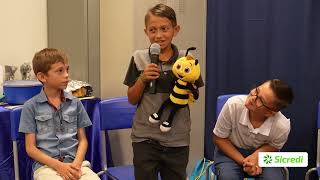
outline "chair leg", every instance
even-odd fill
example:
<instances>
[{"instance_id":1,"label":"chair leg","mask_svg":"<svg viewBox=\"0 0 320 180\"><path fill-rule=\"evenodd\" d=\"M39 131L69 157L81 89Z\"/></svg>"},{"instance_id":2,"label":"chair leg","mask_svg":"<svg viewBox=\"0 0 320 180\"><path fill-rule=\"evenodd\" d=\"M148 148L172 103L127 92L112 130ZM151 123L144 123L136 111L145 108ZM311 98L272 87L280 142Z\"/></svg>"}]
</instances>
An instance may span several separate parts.
<instances>
[{"instance_id":1,"label":"chair leg","mask_svg":"<svg viewBox=\"0 0 320 180\"><path fill-rule=\"evenodd\" d=\"M316 168L312 168L310 169L306 172L305 179L305 180L309 180L310 175L312 172L318 170Z\"/></svg>"},{"instance_id":2,"label":"chair leg","mask_svg":"<svg viewBox=\"0 0 320 180\"><path fill-rule=\"evenodd\" d=\"M17 141L13 141L13 152L14 164L14 168L15 180L20 180L19 173L19 164L18 160L19 162L18 158L19 160L18 155L18 150Z\"/></svg>"},{"instance_id":3,"label":"chair leg","mask_svg":"<svg viewBox=\"0 0 320 180\"><path fill-rule=\"evenodd\" d=\"M106 170L103 170L99 172L98 171L97 175L100 176L106 173Z\"/></svg>"},{"instance_id":4,"label":"chair leg","mask_svg":"<svg viewBox=\"0 0 320 180\"><path fill-rule=\"evenodd\" d=\"M289 180L289 171L287 167L284 167L285 176L285 180Z\"/></svg>"}]
</instances>

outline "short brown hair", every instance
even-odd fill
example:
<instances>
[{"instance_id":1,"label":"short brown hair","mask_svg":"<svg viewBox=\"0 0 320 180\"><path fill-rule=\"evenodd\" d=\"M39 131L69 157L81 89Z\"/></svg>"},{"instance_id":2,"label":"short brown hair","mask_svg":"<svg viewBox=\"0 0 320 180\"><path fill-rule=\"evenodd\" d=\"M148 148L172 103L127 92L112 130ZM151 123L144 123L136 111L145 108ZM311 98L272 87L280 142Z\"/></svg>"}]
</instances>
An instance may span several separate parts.
<instances>
[{"instance_id":1,"label":"short brown hair","mask_svg":"<svg viewBox=\"0 0 320 180\"><path fill-rule=\"evenodd\" d=\"M61 50L56 49L52 48L46 48L40 51L35 54L32 62L33 66L33 70L36 76L37 74L37 73L41 72L45 74L50 70L52 64L58 63L56 62L68 63L68 57L66 53Z\"/></svg>"},{"instance_id":2,"label":"short brown hair","mask_svg":"<svg viewBox=\"0 0 320 180\"><path fill-rule=\"evenodd\" d=\"M266 82L270 82L270 87L278 99L274 104L278 110L284 109L285 108L290 104L293 102L294 96L292 89L287 83L281 80L277 79L273 79Z\"/></svg>"},{"instance_id":3,"label":"short brown hair","mask_svg":"<svg viewBox=\"0 0 320 180\"><path fill-rule=\"evenodd\" d=\"M170 7L166 5L162 4L158 4L148 10L145 16L145 26L147 26L147 23L150 17L150 13L151 14L155 16L163 17L168 18L171 22L173 27L175 27L177 25L176 14L174 10Z\"/></svg>"}]
</instances>

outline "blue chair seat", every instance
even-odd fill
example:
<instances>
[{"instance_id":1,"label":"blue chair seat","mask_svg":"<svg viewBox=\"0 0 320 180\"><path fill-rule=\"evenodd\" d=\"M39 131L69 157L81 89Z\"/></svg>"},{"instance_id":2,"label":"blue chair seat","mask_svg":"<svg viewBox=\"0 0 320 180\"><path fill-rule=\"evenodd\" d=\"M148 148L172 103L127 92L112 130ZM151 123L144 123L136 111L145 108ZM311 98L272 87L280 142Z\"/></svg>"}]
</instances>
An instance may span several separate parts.
<instances>
[{"instance_id":1,"label":"blue chair seat","mask_svg":"<svg viewBox=\"0 0 320 180\"><path fill-rule=\"evenodd\" d=\"M134 177L134 169L132 165L128 165L124 166L110 167L109 167L106 172L109 177L111 178L118 179L135 180Z\"/></svg>"}]
</instances>

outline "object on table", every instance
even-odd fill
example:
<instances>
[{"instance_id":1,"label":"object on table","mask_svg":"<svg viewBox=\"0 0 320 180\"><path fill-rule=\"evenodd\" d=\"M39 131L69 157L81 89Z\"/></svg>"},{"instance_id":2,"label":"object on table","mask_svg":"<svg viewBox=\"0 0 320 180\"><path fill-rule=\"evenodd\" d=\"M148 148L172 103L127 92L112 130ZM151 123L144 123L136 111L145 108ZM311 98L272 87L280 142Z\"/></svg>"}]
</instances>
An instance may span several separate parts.
<instances>
[{"instance_id":1,"label":"object on table","mask_svg":"<svg viewBox=\"0 0 320 180\"><path fill-rule=\"evenodd\" d=\"M0 96L3 95L3 88L4 74L4 67L0 65Z\"/></svg>"},{"instance_id":2,"label":"object on table","mask_svg":"<svg viewBox=\"0 0 320 180\"><path fill-rule=\"evenodd\" d=\"M4 102L5 96L2 94L0 94L0 106L7 104Z\"/></svg>"},{"instance_id":3,"label":"object on table","mask_svg":"<svg viewBox=\"0 0 320 180\"><path fill-rule=\"evenodd\" d=\"M23 63L20 67L20 71L22 79L23 80L30 80L31 78L31 71L32 69L31 64L26 62L27 63Z\"/></svg>"},{"instance_id":4,"label":"object on table","mask_svg":"<svg viewBox=\"0 0 320 180\"><path fill-rule=\"evenodd\" d=\"M89 84L85 82L76 80L70 80L66 89L67 92L71 92L73 96L78 97L82 97L91 96L93 91L92 86Z\"/></svg>"},{"instance_id":5,"label":"object on table","mask_svg":"<svg viewBox=\"0 0 320 180\"><path fill-rule=\"evenodd\" d=\"M24 104L24 102L31 98L35 95L41 92L42 85L43 84L36 80L13 80L11 81L5 81L4 84L4 90L5 100L7 103L16 105L19 104Z\"/></svg>"},{"instance_id":6,"label":"object on table","mask_svg":"<svg viewBox=\"0 0 320 180\"><path fill-rule=\"evenodd\" d=\"M17 69L17 68L18 67L14 66L5 65L5 80L7 81L16 79L15 78L15 73Z\"/></svg>"}]
</instances>

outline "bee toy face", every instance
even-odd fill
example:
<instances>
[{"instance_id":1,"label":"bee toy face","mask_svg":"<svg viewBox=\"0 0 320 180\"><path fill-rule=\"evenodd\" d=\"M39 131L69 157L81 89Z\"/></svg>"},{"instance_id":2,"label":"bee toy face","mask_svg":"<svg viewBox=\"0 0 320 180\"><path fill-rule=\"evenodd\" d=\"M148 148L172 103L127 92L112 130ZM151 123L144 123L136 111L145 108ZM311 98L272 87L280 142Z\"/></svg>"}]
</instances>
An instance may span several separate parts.
<instances>
[{"instance_id":1,"label":"bee toy face","mask_svg":"<svg viewBox=\"0 0 320 180\"><path fill-rule=\"evenodd\" d=\"M192 83L198 79L199 79L200 73L200 66L197 59L194 59L191 55L187 55L187 56L180 58L175 62L172 68L173 74L179 79L183 81Z\"/></svg>"}]
</instances>

